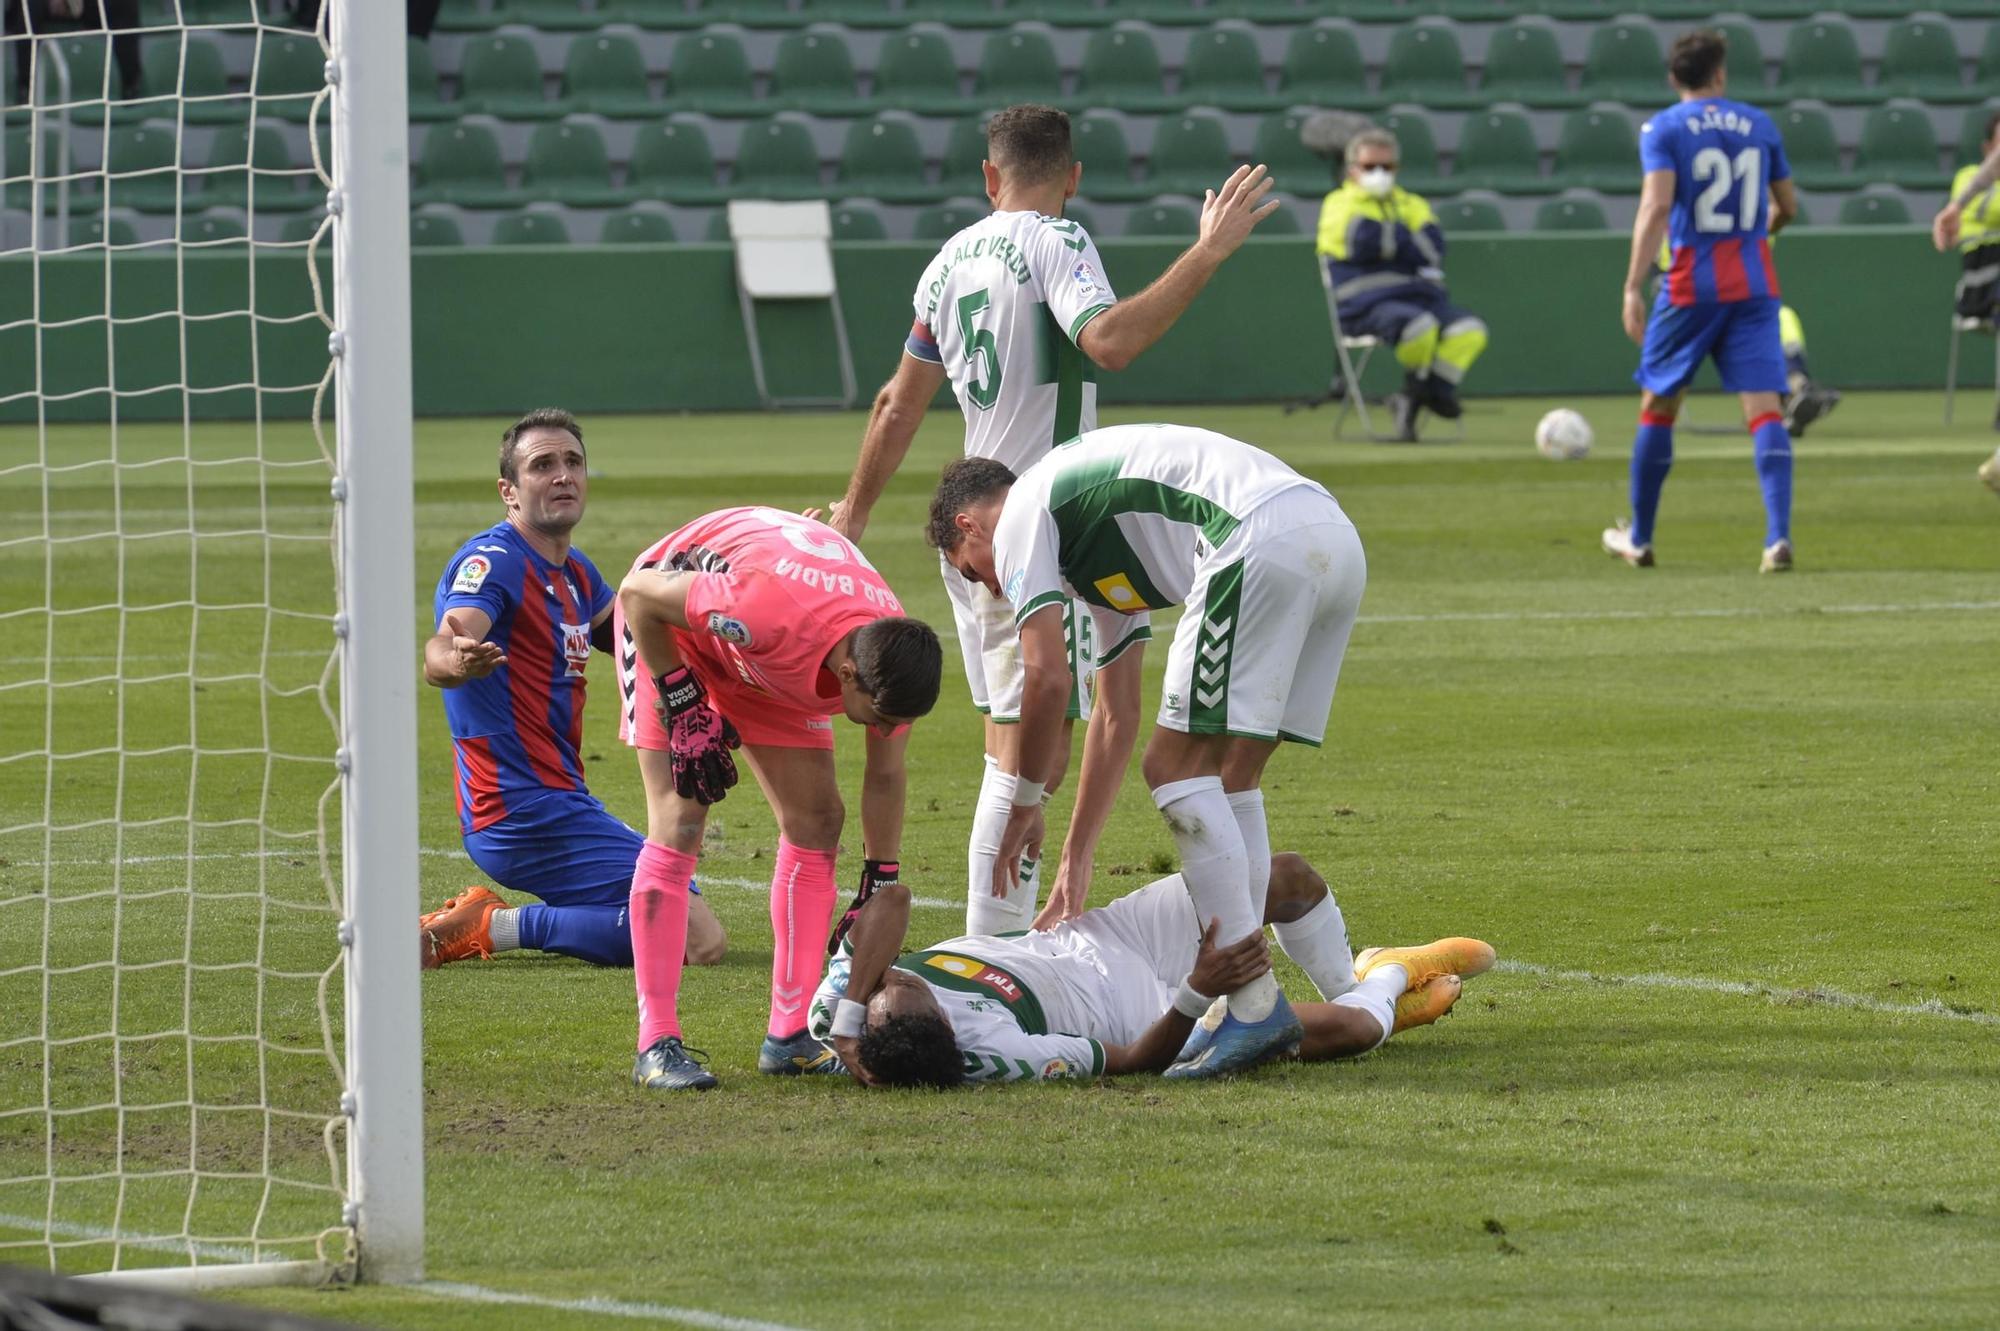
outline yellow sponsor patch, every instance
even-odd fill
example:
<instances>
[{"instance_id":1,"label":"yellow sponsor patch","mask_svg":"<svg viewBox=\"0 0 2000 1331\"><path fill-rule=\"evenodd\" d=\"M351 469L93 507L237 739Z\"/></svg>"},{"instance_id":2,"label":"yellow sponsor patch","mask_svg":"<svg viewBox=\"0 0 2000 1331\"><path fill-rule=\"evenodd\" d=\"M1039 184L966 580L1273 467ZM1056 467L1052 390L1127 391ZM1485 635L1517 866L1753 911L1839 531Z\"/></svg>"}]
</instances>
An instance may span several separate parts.
<instances>
[{"instance_id":1,"label":"yellow sponsor patch","mask_svg":"<svg viewBox=\"0 0 2000 1331\"><path fill-rule=\"evenodd\" d=\"M1134 587L1127 575L1121 572L1098 580L1093 585L1110 605L1119 610L1135 611L1149 608Z\"/></svg>"},{"instance_id":2,"label":"yellow sponsor patch","mask_svg":"<svg viewBox=\"0 0 2000 1331\"><path fill-rule=\"evenodd\" d=\"M925 964L965 978L973 978L985 969L985 964L970 958L940 953L929 958Z\"/></svg>"}]
</instances>

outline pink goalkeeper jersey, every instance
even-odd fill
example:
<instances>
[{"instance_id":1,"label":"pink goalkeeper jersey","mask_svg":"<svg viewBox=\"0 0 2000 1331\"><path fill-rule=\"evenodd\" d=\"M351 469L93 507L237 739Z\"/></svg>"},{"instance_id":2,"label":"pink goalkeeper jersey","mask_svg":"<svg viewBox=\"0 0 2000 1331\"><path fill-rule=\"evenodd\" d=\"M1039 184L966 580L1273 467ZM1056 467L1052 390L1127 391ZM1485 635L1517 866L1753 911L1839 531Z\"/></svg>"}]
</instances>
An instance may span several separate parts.
<instances>
[{"instance_id":1,"label":"pink goalkeeper jersey","mask_svg":"<svg viewBox=\"0 0 2000 1331\"><path fill-rule=\"evenodd\" d=\"M840 709L839 688L821 665L833 645L858 626L904 612L897 598L855 544L821 522L770 507L742 507L716 511L685 525L641 554L634 567L678 567L696 573L686 599L687 620L700 631L675 631L675 642L684 660L708 689L725 694L746 688L795 709L829 716Z\"/></svg>"}]
</instances>

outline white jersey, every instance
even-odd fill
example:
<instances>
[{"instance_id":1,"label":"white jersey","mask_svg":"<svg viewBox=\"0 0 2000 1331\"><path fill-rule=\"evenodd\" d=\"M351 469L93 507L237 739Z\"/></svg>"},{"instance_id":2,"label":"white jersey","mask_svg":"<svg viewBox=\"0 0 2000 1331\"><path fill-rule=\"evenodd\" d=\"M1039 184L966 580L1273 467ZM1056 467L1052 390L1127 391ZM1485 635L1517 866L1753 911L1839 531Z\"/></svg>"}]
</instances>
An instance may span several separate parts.
<instances>
[{"instance_id":1,"label":"white jersey","mask_svg":"<svg viewBox=\"0 0 2000 1331\"><path fill-rule=\"evenodd\" d=\"M1158 609L1185 602L1205 561L1229 540L1252 512L1277 495L1305 486L1331 499L1325 489L1261 449L1214 432L1169 424L1140 424L1099 429L1060 447L1020 476L1009 494L992 539L997 578L1019 624L1041 609L1077 596L1093 608L1100 647L1125 640Z\"/></svg>"},{"instance_id":2,"label":"white jersey","mask_svg":"<svg viewBox=\"0 0 2000 1331\"><path fill-rule=\"evenodd\" d=\"M997 212L951 237L926 269L913 297L915 320L905 351L945 367L966 421L965 454L997 459L1019 474L1041 459L1052 446L1096 427L1095 368L1076 344L1084 328L1116 301L1094 242L1078 223L1030 211Z\"/></svg>"}]
</instances>

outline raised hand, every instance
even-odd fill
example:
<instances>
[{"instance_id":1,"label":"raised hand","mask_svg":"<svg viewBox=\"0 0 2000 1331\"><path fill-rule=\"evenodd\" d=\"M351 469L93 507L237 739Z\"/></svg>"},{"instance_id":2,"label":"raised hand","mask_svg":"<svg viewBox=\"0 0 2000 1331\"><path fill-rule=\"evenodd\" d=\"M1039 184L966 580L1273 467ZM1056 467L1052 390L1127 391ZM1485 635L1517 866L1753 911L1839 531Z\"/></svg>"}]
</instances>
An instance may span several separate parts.
<instances>
[{"instance_id":1,"label":"raised hand","mask_svg":"<svg viewBox=\"0 0 2000 1331\"><path fill-rule=\"evenodd\" d=\"M706 806L721 801L739 777L729 751L740 746L740 739L733 726L706 702L706 692L685 665L656 679L655 709L667 734L671 772L677 794Z\"/></svg>"},{"instance_id":2,"label":"raised hand","mask_svg":"<svg viewBox=\"0 0 2000 1331\"><path fill-rule=\"evenodd\" d=\"M1256 224L1283 205L1280 199L1269 197L1274 184L1263 164L1239 166L1218 190L1206 190L1200 220L1199 244L1217 252L1217 258L1226 257L1238 248Z\"/></svg>"}]
</instances>

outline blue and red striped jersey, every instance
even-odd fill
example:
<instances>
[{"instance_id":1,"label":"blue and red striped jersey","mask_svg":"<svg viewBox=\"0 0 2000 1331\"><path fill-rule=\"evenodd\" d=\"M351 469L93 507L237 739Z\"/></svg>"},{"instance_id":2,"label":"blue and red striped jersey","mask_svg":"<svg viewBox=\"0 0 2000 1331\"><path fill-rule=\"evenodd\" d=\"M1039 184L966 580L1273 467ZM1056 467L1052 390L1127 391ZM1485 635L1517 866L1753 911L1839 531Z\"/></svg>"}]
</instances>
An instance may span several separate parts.
<instances>
[{"instance_id":1,"label":"blue and red striped jersey","mask_svg":"<svg viewBox=\"0 0 2000 1331\"><path fill-rule=\"evenodd\" d=\"M1768 242L1769 186L1791 175L1778 129L1766 113L1740 102L1718 98L1681 102L1656 114L1641 127L1640 148L1643 171L1673 170L1676 177L1669 235L1672 257L1661 289L1660 302L1678 306L1735 302L1780 294Z\"/></svg>"},{"instance_id":2,"label":"blue and red striped jersey","mask_svg":"<svg viewBox=\"0 0 2000 1331\"><path fill-rule=\"evenodd\" d=\"M507 816L510 800L546 790L586 791L579 754L593 618L610 606L613 593L591 561L574 548L560 567L543 559L511 524L504 521L466 541L448 564L433 595L437 622L453 607L477 607L493 621L487 639L504 649L508 663L490 675L441 692L455 751L457 805L463 834L479 831Z\"/></svg>"}]
</instances>

